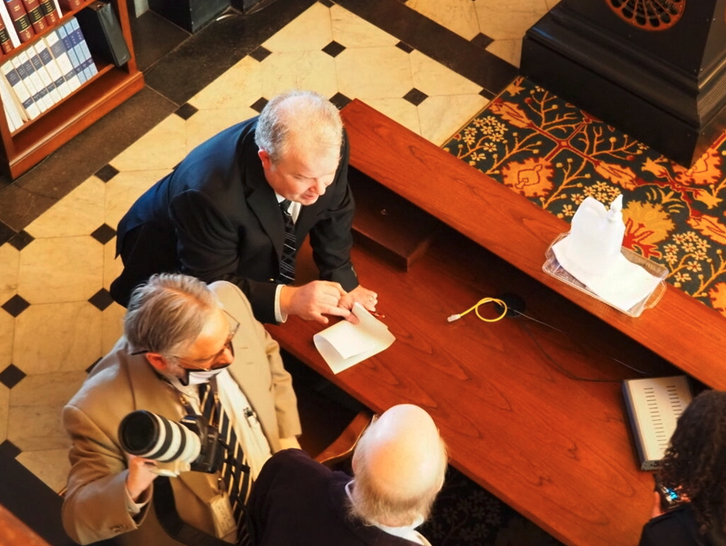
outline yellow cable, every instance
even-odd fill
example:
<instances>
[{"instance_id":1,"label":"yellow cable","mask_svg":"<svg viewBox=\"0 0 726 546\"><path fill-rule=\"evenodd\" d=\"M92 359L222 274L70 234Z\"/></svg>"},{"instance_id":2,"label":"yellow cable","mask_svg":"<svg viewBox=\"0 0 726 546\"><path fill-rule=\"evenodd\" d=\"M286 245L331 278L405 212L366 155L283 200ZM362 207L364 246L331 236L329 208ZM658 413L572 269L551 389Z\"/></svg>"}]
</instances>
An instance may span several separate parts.
<instances>
[{"instance_id":1,"label":"yellow cable","mask_svg":"<svg viewBox=\"0 0 726 546\"><path fill-rule=\"evenodd\" d=\"M450 315L447 319L448 322L453 322L472 311L474 311L481 321L492 323L490 322L496 322L502 320L506 315L508 311L508 307L504 301L496 298L486 297L477 302L474 306L459 314ZM487 303L495 303L503 308L501 315L493 319L488 319L482 316L479 312L479 307Z\"/></svg>"}]
</instances>

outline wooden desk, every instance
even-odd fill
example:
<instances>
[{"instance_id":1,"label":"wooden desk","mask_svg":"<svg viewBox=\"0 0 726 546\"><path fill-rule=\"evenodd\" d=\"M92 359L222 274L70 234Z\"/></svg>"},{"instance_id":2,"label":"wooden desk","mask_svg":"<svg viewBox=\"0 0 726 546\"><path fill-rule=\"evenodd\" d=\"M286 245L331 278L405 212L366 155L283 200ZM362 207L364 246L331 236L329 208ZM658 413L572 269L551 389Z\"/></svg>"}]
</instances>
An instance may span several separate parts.
<instances>
[{"instance_id":1,"label":"wooden desk","mask_svg":"<svg viewBox=\"0 0 726 546\"><path fill-rule=\"evenodd\" d=\"M502 186L355 100L343 112L353 152L351 164L453 227L445 227L426 254L405 273L360 248L353 248L353 260L364 284L377 291L384 320L397 340L388 350L334 377L313 346L312 335L322 327L293 317L283 326L268 328L282 346L375 411L406 402L421 405L432 415L449 447L454 466L565 543L586 546L634 546L651 509L653 484L651 474L639 471L623 407L620 380L638 375L607 357L612 356L659 376L679 372L623 330L641 331L638 323L539 273L546 246L567 226ZM526 313L561 329L565 334L522 318L484 324L471 314L451 324L445 318L466 309L485 296L494 296L506 292L518 293L527 303ZM303 251L298 260L300 279L310 265L309 252ZM663 303L669 309L678 294L669 294ZM578 380L574 377L613 380L601 383Z\"/></svg>"}]
</instances>

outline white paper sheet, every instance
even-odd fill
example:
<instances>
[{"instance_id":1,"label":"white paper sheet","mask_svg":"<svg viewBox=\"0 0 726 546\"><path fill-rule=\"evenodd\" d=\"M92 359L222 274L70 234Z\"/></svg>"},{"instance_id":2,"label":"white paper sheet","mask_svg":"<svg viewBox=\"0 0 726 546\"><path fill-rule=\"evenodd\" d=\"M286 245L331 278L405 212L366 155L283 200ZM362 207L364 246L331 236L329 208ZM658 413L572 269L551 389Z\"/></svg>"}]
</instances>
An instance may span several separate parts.
<instances>
[{"instance_id":1,"label":"white paper sheet","mask_svg":"<svg viewBox=\"0 0 726 546\"><path fill-rule=\"evenodd\" d=\"M345 319L314 335L313 341L317 349L331 369L336 374L388 348L395 339L386 325L374 317L361 304L355 304L352 312L359 320L359 324L354 325Z\"/></svg>"}]
</instances>

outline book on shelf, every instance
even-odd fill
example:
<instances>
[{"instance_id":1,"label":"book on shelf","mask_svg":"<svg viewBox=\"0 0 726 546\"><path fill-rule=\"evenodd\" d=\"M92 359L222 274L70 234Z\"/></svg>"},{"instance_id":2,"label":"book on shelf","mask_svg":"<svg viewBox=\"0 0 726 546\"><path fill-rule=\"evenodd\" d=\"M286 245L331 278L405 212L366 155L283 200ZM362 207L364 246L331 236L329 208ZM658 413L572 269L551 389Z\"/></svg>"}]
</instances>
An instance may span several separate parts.
<instances>
[{"instance_id":1,"label":"book on shelf","mask_svg":"<svg viewBox=\"0 0 726 546\"><path fill-rule=\"evenodd\" d=\"M10 89L9 84L4 78L0 78L0 100L2 100L3 106L10 131L14 132L23 125L24 121L19 104L13 97L13 93Z\"/></svg>"},{"instance_id":2,"label":"book on shelf","mask_svg":"<svg viewBox=\"0 0 726 546\"><path fill-rule=\"evenodd\" d=\"M46 43L50 49L53 56L71 92L78 88L81 83L75 71L63 41L60 36L60 27L48 33L44 38Z\"/></svg>"},{"instance_id":3,"label":"book on shelf","mask_svg":"<svg viewBox=\"0 0 726 546\"><path fill-rule=\"evenodd\" d=\"M10 53L14 48L11 40L10 35L6 27L2 18L0 18L0 47L5 55L6 54Z\"/></svg>"},{"instance_id":4,"label":"book on shelf","mask_svg":"<svg viewBox=\"0 0 726 546\"><path fill-rule=\"evenodd\" d=\"M99 72L98 71L84 35L81 29L77 18L73 17L69 22L72 32L71 39L76 49L81 66L87 79L89 79Z\"/></svg>"},{"instance_id":5,"label":"book on shelf","mask_svg":"<svg viewBox=\"0 0 726 546\"><path fill-rule=\"evenodd\" d=\"M9 84L14 96L17 98L22 107L23 114L27 119L32 120L39 116L41 112L39 107L35 102L29 90L22 80L21 76L15 67L13 62L9 60L0 65L0 71Z\"/></svg>"},{"instance_id":6,"label":"book on shelf","mask_svg":"<svg viewBox=\"0 0 726 546\"><path fill-rule=\"evenodd\" d=\"M33 39L35 34L28 15L23 4L22 0L4 0L5 5L7 8L14 27L21 43L27 42Z\"/></svg>"},{"instance_id":7,"label":"book on shelf","mask_svg":"<svg viewBox=\"0 0 726 546\"><path fill-rule=\"evenodd\" d=\"M54 104L60 101L62 97L56 87L54 80L52 79L40 57L34 43L26 50L35 71L39 76L43 86L47 90L48 96L52 103Z\"/></svg>"},{"instance_id":8,"label":"book on shelf","mask_svg":"<svg viewBox=\"0 0 726 546\"><path fill-rule=\"evenodd\" d=\"M52 101L47 90L43 84L39 74L36 73L27 50L23 50L12 58L13 64L30 92L35 102L39 106L41 113L45 111L53 105Z\"/></svg>"},{"instance_id":9,"label":"book on shelf","mask_svg":"<svg viewBox=\"0 0 726 546\"><path fill-rule=\"evenodd\" d=\"M30 21L32 27L36 34L40 34L48 28L48 25L43 14L41 7L38 0L22 0L23 5Z\"/></svg>"},{"instance_id":10,"label":"book on shelf","mask_svg":"<svg viewBox=\"0 0 726 546\"><path fill-rule=\"evenodd\" d=\"M20 45L20 41L16 30L15 29L7 7L4 1L0 0L0 19L2 20L5 27L10 38L11 43L14 49Z\"/></svg>"},{"instance_id":11,"label":"book on shelf","mask_svg":"<svg viewBox=\"0 0 726 546\"><path fill-rule=\"evenodd\" d=\"M74 10L80 8L83 4L83 0L58 0L58 3L61 9L65 12Z\"/></svg>"},{"instance_id":12,"label":"book on shelf","mask_svg":"<svg viewBox=\"0 0 726 546\"><path fill-rule=\"evenodd\" d=\"M40 0L40 6L48 26L52 26L56 24L60 19L60 13L59 9L56 4L53 0Z\"/></svg>"},{"instance_id":13,"label":"book on shelf","mask_svg":"<svg viewBox=\"0 0 726 546\"><path fill-rule=\"evenodd\" d=\"M88 79L82 66L83 60L78 55L80 52L73 40L73 30L69 21L58 29L58 33L63 43L76 75L81 84L85 83Z\"/></svg>"},{"instance_id":14,"label":"book on shelf","mask_svg":"<svg viewBox=\"0 0 726 546\"><path fill-rule=\"evenodd\" d=\"M58 64L54 58L52 53L47 43L43 38L34 44L34 47L46 71L47 71L57 90L61 99L69 95L71 91L69 84L65 80Z\"/></svg>"}]
</instances>

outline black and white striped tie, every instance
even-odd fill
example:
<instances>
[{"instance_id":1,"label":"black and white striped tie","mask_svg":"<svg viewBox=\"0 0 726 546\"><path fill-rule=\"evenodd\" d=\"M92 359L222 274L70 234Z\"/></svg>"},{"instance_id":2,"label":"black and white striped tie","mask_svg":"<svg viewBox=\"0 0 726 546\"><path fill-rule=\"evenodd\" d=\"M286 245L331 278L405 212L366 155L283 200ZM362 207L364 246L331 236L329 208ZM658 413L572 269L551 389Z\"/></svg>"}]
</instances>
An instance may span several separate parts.
<instances>
[{"instance_id":1,"label":"black and white striped tie","mask_svg":"<svg viewBox=\"0 0 726 546\"><path fill-rule=\"evenodd\" d=\"M292 284L295 279L296 238L295 231L295 226L292 217L288 211L291 201L286 199L279 203L285 225L285 239L280 262L280 273L277 281L282 284Z\"/></svg>"},{"instance_id":2,"label":"black and white striped tie","mask_svg":"<svg viewBox=\"0 0 726 546\"><path fill-rule=\"evenodd\" d=\"M251 475L242 446L238 440L231 422L223 408L214 389L210 383L199 384L200 405L202 409L202 413L209 423L218 426L220 438L226 445L228 449L221 470L221 475L229 495L231 507L238 527L237 544L241 546L249 546L253 544L248 513L245 506L249 496Z\"/></svg>"}]
</instances>

